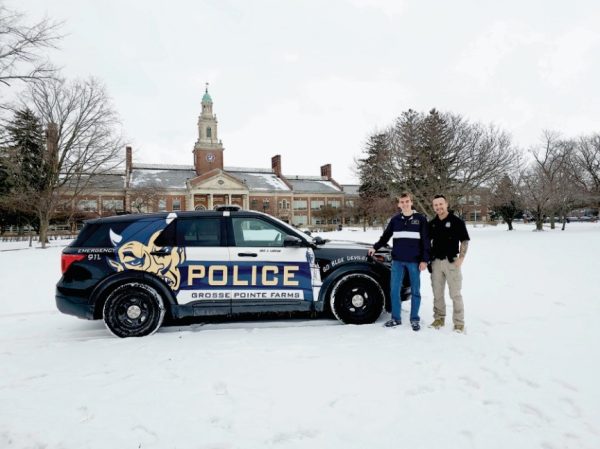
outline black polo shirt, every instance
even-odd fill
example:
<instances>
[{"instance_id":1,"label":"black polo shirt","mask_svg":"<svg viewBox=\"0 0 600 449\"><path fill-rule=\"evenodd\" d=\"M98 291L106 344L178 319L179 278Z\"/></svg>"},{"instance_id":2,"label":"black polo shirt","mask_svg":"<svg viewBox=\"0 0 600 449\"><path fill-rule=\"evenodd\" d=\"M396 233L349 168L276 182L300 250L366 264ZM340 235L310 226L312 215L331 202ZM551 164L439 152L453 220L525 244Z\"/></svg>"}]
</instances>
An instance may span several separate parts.
<instances>
[{"instance_id":1,"label":"black polo shirt","mask_svg":"<svg viewBox=\"0 0 600 449\"><path fill-rule=\"evenodd\" d=\"M429 222L429 235L432 241L431 254L431 259L443 259L447 258L450 262L454 261L459 253L459 242L470 240L464 221L450 212L444 220L440 220L437 216Z\"/></svg>"}]
</instances>

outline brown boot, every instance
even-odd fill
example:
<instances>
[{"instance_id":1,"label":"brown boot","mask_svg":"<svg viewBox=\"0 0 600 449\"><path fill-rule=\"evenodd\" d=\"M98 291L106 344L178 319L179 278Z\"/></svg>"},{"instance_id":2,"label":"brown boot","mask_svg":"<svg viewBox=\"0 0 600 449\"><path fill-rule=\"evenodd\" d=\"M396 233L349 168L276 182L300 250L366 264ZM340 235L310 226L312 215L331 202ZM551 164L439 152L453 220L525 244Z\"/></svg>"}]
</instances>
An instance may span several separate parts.
<instances>
[{"instance_id":1,"label":"brown boot","mask_svg":"<svg viewBox=\"0 0 600 449\"><path fill-rule=\"evenodd\" d=\"M455 324L454 327L454 332L460 333L464 333L465 331L464 325L462 324Z\"/></svg>"},{"instance_id":2,"label":"brown boot","mask_svg":"<svg viewBox=\"0 0 600 449\"><path fill-rule=\"evenodd\" d=\"M436 318L429 326L430 328L439 329L444 326L445 323L445 319L443 318Z\"/></svg>"}]
</instances>

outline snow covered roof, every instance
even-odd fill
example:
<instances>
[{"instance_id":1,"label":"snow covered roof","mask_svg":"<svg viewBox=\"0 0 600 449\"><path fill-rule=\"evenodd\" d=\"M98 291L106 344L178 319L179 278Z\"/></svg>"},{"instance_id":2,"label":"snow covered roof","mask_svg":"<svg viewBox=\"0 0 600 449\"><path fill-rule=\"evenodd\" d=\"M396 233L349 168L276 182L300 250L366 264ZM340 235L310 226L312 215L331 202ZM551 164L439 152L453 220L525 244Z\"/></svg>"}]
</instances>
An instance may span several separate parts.
<instances>
[{"instance_id":1,"label":"snow covered roof","mask_svg":"<svg viewBox=\"0 0 600 449\"><path fill-rule=\"evenodd\" d=\"M134 163L132 167L134 169L144 169L167 170L194 170L194 166L190 165L164 164L137 163Z\"/></svg>"},{"instance_id":2,"label":"snow covered roof","mask_svg":"<svg viewBox=\"0 0 600 449\"><path fill-rule=\"evenodd\" d=\"M299 193L341 193L341 191L332 181L328 181L326 177L307 177L294 176L290 177L286 176L287 179L293 187L294 192Z\"/></svg>"},{"instance_id":3,"label":"snow covered roof","mask_svg":"<svg viewBox=\"0 0 600 449\"><path fill-rule=\"evenodd\" d=\"M343 184L342 187L344 193L352 195L358 195L359 193L359 189L360 185L356 184Z\"/></svg>"},{"instance_id":4,"label":"snow covered roof","mask_svg":"<svg viewBox=\"0 0 600 449\"><path fill-rule=\"evenodd\" d=\"M164 169L170 166L156 165L161 169L144 168L140 168L136 165L131 172L130 185L131 188L153 187L167 189L186 189L186 180L196 177L196 173L191 167L187 169Z\"/></svg>"},{"instance_id":5,"label":"snow covered roof","mask_svg":"<svg viewBox=\"0 0 600 449\"><path fill-rule=\"evenodd\" d=\"M124 173L106 173L102 174L97 174L92 176L89 180L89 182L86 186L86 190L95 190L123 191L125 187L125 177ZM74 188L78 181L75 178L71 177L69 181L65 184L66 188ZM79 183L80 186L84 185L87 181L83 176Z\"/></svg>"},{"instance_id":6,"label":"snow covered roof","mask_svg":"<svg viewBox=\"0 0 600 449\"><path fill-rule=\"evenodd\" d=\"M273 173L275 172L271 169L263 168L258 168L238 167L224 167L224 171L229 172L235 172L256 173Z\"/></svg>"},{"instance_id":7,"label":"snow covered roof","mask_svg":"<svg viewBox=\"0 0 600 449\"><path fill-rule=\"evenodd\" d=\"M230 171L227 169L228 174L238 179L246 185L251 192L258 192L262 191L269 192L281 192L285 191L290 192L290 188L279 178L271 171L255 172L257 171Z\"/></svg>"}]
</instances>

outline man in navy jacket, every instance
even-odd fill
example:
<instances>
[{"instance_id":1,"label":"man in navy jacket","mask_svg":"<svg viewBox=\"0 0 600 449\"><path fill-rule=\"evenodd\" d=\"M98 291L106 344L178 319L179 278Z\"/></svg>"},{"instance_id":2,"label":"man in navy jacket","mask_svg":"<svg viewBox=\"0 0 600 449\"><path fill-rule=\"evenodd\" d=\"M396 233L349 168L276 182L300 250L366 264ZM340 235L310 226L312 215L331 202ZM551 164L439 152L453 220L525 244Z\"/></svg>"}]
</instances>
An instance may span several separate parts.
<instances>
[{"instance_id":1,"label":"man in navy jacket","mask_svg":"<svg viewBox=\"0 0 600 449\"><path fill-rule=\"evenodd\" d=\"M411 287L411 307L410 320L413 331L420 331L420 322L419 311L421 299L420 290L420 272L426 269L430 256L430 241L428 231L428 221L424 215L414 212L411 194L403 192L398 199L398 204L401 212L392 217L380 239L367 253L371 256L377 250L384 245L393 237L392 262L392 271L390 288L392 311L391 319L385 323L385 327L393 327L401 324L401 309L400 290L402 285L405 267L408 271Z\"/></svg>"}]
</instances>

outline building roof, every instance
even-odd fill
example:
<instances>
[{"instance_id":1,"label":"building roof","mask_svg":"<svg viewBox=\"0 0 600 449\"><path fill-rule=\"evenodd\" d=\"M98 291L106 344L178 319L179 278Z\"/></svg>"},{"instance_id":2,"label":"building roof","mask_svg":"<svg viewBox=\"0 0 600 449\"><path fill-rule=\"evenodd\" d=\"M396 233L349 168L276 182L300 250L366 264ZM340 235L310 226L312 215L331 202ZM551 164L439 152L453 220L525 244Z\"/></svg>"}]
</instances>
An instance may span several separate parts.
<instances>
[{"instance_id":1,"label":"building roof","mask_svg":"<svg viewBox=\"0 0 600 449\"><path fill-rule=\"evenodd\" d=\"M205 93L202 98L202 103L213 103L212 99L208 92L208 88L207 90L206 88Z\"/></svg>"},{"instance_id":2,"label":"building roof","mask_svg":"<svg viewBox=\"0 0 600 449\"><path fill-rule=\"evenodd\" d=\"M344 192L345 193L351 195L359 195L359 189L360 185L356 184L344 184L342 185L341 185Z\"/></svg>"},{"instance_id":3,"label":"building roof","mask_svg":"<svg viewBox=\"0 0 600 449\"><path fill-rule=\"evenodd\" d=\"M125 178L124 173L104 173L102 174L96 174L86 179L89 176L85 175L78 180L74 177L72 177L66 182L65 186L66 188L75 189L77 185L81 186L85 186L85 191L95 191L99 190L112 191L123 191L125 187Z\"/></svg>"},{"instance_id":4,"label":"building roof","mask_svg":"<svg viewBox=\"0 0 600 449\"><path fill-rule=\"evenodd\" d=\"M147 169L170 170L190 170L194 171L194 165L162 164L140 163L134 163L132 166L133 169Z\"/></svg>"},{"instance_id":5,"label":"building roof","mask_svg":"<svg viewBox=\"0 0 600 449\"><path fill-rule=\"evenodd\" d=\"M329 194L342 193L340 189L331 181L330 181L325 177L308 176L304 177L296 176L286 176L286 178L293 188L294 193L318 193Z\"/></svg>"},{"instance_id":6,"label":"building roof","mask_svg":"<svg viewBox=\"0 0 600 449\"><path fill-rule=\"evenodd\" d=\"M232 176L244 183L248 188L250 192L292 192L288 185L273 173L272 170L264 170L256 171L253 169L245 169L249 171L242 171L242 169L237 171L226 168L225 171Z\"/></svg>"},{"instance_id":7,"label":"building roof","mask_svg":"<svg viewBox=\"0 0 600 449\"><path fill-rule=\"evenodd\" d=\"M131 172L130 185L131 188L137 188L152 187L166 189L186 189L186 180L196 177L195 171L190 168L164 169L170 166L159 166L163 169L143 168L134 167Z\"/></svg>"}]
</instances>

